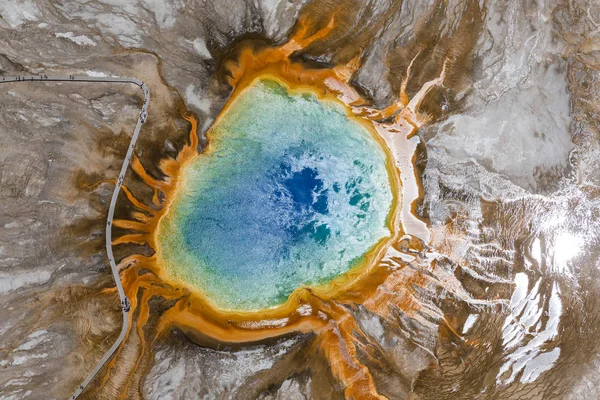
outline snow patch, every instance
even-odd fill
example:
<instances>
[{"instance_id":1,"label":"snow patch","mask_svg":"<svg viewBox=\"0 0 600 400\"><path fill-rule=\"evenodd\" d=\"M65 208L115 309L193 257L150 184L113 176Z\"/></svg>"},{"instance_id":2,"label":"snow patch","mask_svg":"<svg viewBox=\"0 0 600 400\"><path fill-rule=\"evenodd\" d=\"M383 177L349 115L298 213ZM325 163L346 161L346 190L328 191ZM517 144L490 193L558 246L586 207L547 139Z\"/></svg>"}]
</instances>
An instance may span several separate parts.
<instances>
[{"instance_id":1,"label":"snow patch","mask_svg":"<svg viewBox=\"0 0 600 400\"><path fill-rule=\"evenodd\" d=\"M213 57L212 56L206 45L206 41L202 38L198 38L191 42L196 52L202 57L206 59L210 59Z\"/></svg>"},{"instance_id":2,"label":"snow patch","mask_svg":"<svg viewBox=\"0 0 600 400\"><path fill-rule=\"evenodd\" d=\"M41 13L33 0L2 0L0 3L0 15L13 29L18 27L28 21L36 21Z\"/></svg>"},{"instance_id":3,"label":"snow patch","mask_svg":"<svg viewBox=\"0 0 600 400\"><path fill-rule=\"evenodd\" d=\"M463 327L462 334L465 334L473 327L479 316L478 314L470 314L467 318L465 322Z\"/></svg>"},{"instance_id":4,"label":"snow patch","mask_svg":"<svg viewBox=\"0 0 600 400\"><path fill-rule=\"evenodd\" d=\"M502 344L507 354L505 361L497 375L496 384L510 384L520 375L520 383L530 383L537 379L542 373L550 370L558 359L560 354L560 347L554 347L551 351L549 347L557 335L563 309L560 290L557 283L553 284L551 293L549 297L540 290L542 278L537 281L528 293L529 280L526 274L518 273L515 277L516 288L511 298L510 305L511 311L505 321L502 334L503 340Z\"/></svg>"},{"instance_id":5,"label":"snow patch","mask_svg":"<svg viewBox=\"0 0 600 400\"><path fill-rule=\"evenodd\" d=\"M538 355L525 365L521 382L526 383L530 383L538 379L539 376L544 372L550 369L558 359L561 351L560 348L554 348L551 352L547 353L542 353Z\"/></svg>"},{"instance_id":6,"label":"snow patch","mask_svg":"<svg viewBox=\"0 0 600 400\"><path fill-rule=\"evenodd\" d=\"M363 329L368 335L374 337L379 343L383 343L384 335L384 328L377 316L371 316L373 317L362 319L360 323Z\"/></svg>"},{"instance_id":7,"label":"snow patch","mask_svg":"<svg viewBox=\"0 0 600 400\"><path fill-rule=\"evenodd\" d=\"M98 44L97 43L88 37L84 35L75 36L72 32L66 32L62 33L55 33L56 38L64 38L68 39L77 44L81 46L95 46Z\"/></svg>"},{"instance_id":8,"label":"snow patch","mask_svg":"<svg viewBox=\"0 0 600 400\"><path fill-rule=\"evenodd\" d=\"M13 378L6 382L6 383L4 386L5 388L11 386L22 386L27 384L31 382L30 381L29 379L21 378Z\"/></svg>"},{"instance_id":9,"label":"snow patch","mask_svg":"<svg viewBox=\"0 0 600 400\"><path fill-rule=\"evenodd\" d=\"M90 71L86 71L86 74L91 77L106 77L106 74L102 72L89 70Z\"/></svg>"},{"instance_id":10,"label":"snow patch","mask_svg":"<svg viewBox=\"0 0 600 400\"><path fill-rule=\"evenodd\" d=\"M40 359L45 358L49 355L45 353L40 354L26 355L21 356L17 356L13 357L13 360L12 365L16 365L16 366L24 364L27 361L31 359Z\"/></svg>"},{"instance_id":11,"label":"snow patch","mask_svg":"<svg viewBox=\"0 0 600 400\"><path fill-rule=\"evenodd\" d=\"M278 390L278 394L276 398L277 400L284 399L297 399L306 398L305 394L302 391L300 385L298 381L291 379L289 379L284 381L281 385L280 389Z\"/></svg>"},{"instance_id":12,"label":"snow patch","mask_svg":"<svg viewBox=\"0 0 600 400\"><path fill-rule=\"evenodd\" d=\"M211 105L210 99L203 97L199 97L196 93L196 87L193 85L189 85L185 92L186 102L190 105L194 106L205 113L209 113Z\"/></svg>"},{"instance_id":13,"label":"snow patch","mask_svg":"<svg viewBox=\"0 0 600 400\"><path fill-rule=\"evenodd\" d=\"M37 271L35 272L27 272L19 274L14 272L9 274L7 273L0 273L0 295L26 286L37 284L44 284L51 278L51 271Z\"/></svg>"},{"instance_id":14,"label":"snow patch","mask_svg":"<svg viewBox=\"0 0 600 400\"><path fill-rule=\"evenodd\" d=\"M116 14L110 14L85 14L82 16L89 18L96 18L100 26L107 31L115 36L120 43L124 45L130 45L135 46L140 45L142 41L140 33L136 24L133 20L122 15Z\"/></svg>"},{"instance_id":15,"label":"snow patch","mask_svg":"<svg viewBox=\"0 0 600 400\"><path fill-rule=\"evenodd\" d=\"M143 0L143 2L154 14L156 22L160 28L170 28L175 25L176 19L174 14L184 6L181 2L171 2L163 0Z\"/></svg>"},{"instance_id":16,"label":"snow patch","mask_svg":"<svg viewBox=\"0 0 600 400\"><path fill-rule=\"evenodd\" d=\"M277 7L281 1L282 0L263 0L262 3L263 6L266 11L270 14L274 14L277 8Z\"/></svg>"},{"instance_id":17,"label":"snow patch","mask_svg":"<svg viewBox=\"0 0 600 400\"><path fill-rule=\"evenodd\" d=\"M16 220L9 222L4 225L4 228L10 229L15 228L17 228L21 226L21 224ZM9 93L10 95L10 92Z\"/></svg>"},{"instance_id":18,"label":"snow patch","mask_svg":"<svg viewBox=\"0 0 600 400\"><path fill-rule=\"evenodd\" d=\"M48 332L45 330L39 330L32 333L28 336L28 340L15 349L15 351L21 351L30 350L34 348L43 342L47 341L49 339L44 336Z\"/></svg>"}]
</instances>

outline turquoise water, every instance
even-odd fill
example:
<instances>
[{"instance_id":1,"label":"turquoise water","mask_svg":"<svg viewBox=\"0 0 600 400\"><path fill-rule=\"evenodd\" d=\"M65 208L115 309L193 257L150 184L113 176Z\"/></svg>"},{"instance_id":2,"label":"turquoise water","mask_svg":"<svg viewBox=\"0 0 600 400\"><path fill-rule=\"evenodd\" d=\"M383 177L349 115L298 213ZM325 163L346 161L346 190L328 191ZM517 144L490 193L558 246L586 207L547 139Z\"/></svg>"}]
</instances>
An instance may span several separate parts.
<instances>
[{"instance_id":1,"label":"turquoise water","mask_svg":"<svg viewBox=\"0 0 600 400\"><path fill-rule=\"evenodd\" d=\"M191 161L184 172L184 184L160 225L159 236L160 251L168 266L169 274L199 289L218 307L225 310L257 310L282 304L296 287L324 283L349 270L381 239L391 234L386 224L393 198L383 150L363 126L347 118L344 109L331 102L320 102L311 94L288 94L285 88L271 80L259 80L243 92L221 120L211 128L211 151Z\"/></svg>"}]
</instances>

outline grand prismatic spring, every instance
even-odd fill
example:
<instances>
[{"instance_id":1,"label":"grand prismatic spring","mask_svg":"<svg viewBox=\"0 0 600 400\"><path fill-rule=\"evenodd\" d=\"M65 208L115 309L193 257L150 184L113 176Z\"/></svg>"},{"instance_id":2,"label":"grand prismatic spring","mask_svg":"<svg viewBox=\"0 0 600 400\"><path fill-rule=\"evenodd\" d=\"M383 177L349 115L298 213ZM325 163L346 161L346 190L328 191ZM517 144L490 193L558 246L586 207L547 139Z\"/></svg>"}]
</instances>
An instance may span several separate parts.
<instances>
[{"instance_id":1,"label":"grand prismatic spring","mask_svg":"<svg viewBox=\"0 0 600 400\"><path fill-rule=\"evenodd\" d=\"M0 11L0 400L38 399L147 400L219 399L234 400L463 400L600 399L600 124L600 5L599 1L437 0L184 0L1 0Z\"/></svg>"},{"instance_id":2,"label":"grand prismatic spring","mask_svg":"<svg viewBox=\"0 0 600 400\"><path fill-rule=\"evenodd\" d=\"M259 80L245 90L210 130L210 147L186 166L176 197L158 228L157 239L161 264L168 265L170 277L199 290L218 308L229 310L255 310L280 305L298 287L324 284L364 262L365 254L390 235L387 222L393 200L384 151L366 128L346 116L343 108L335 104L322 104L310 93L290 95L284 87L272 80Z\"/></svg>"},{"instance_id":3,"label":"grand prismatic spring","mask_svg":"<svg viewBox=\"0 0 600 400\"><path fill-rule=\"evenodd\" d=\"M150 217L137 214L137 221L115 220L113 226L146 233L130 233L117 238L112 244L146 243L156 252L150 257L134 254L122 260L128 297L136 300L138 290L145 289L140 303L132 302L145 317L136 321L141 337L148 317L148 301L156 295L177 301L162 317L157 327L159 333L171 324L199 342L204 338L229 343L250 343L294 332L316 334L320 351L330 361L334 377L343 384L347 398L380 398L367 368L358 360L352 334L360 329L347 310L339 305L348 302L359 303L384 316L392 306L412 308L411 301L378 286L405 284L388 279L396 266L413 259L423 248L424 223L415 217L412 204L420 194L412 160L415 147L405 143L421 122L416 108L431 89L443 83L447 65L444 61L439 77L429 82L409 101L403 83L399 102L381 111L366 107L347 81L359 64L357 59L334 69L310 70L288 59L292 52L327 34L333 27L333 21L310 35L302 25L294 38L280 47L257 50L250 47L241 49L238 60L228 65L233 94L208 132L208 147L197 155L197 125L191 116L190 141L173 160L165 159L160 165L167 178L160 181L150 176L136 157L131 167L146 184L155 189L154 201L162 207ZM151 211L130 194L131 203ZM426 278L411 278L409 286Z\"/></svg>"}]
</instances>

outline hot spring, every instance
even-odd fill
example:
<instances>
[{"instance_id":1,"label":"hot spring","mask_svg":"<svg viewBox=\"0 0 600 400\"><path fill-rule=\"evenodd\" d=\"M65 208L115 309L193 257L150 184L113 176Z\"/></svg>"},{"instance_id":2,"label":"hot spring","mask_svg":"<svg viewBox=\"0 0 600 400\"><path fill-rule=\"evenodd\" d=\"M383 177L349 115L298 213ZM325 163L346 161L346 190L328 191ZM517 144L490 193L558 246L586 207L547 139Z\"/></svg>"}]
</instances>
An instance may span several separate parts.
<instances>
[{"instance_id":1,"label":"hot spring","mask_svg":"<svg viewBox=\"0 0 600 400\"><path fill-rule=\"evenodd\" d=\"M310 91L289 90L276 80L263 78L256 80L232 101L209 131L209 145L205 152L187 162L172 202L160 222L156 235L158 257L170 278L201 294L218 309L236 311L255 311L280 305L299 287L323 285L363 263L368 252L391 235L388 221L394 200L385 151L373 132L350 116L342 105L330 100L320 100Z\"/></svg>"}]
</instances>

